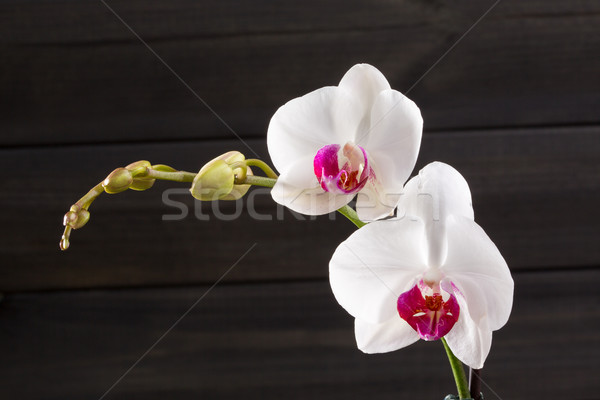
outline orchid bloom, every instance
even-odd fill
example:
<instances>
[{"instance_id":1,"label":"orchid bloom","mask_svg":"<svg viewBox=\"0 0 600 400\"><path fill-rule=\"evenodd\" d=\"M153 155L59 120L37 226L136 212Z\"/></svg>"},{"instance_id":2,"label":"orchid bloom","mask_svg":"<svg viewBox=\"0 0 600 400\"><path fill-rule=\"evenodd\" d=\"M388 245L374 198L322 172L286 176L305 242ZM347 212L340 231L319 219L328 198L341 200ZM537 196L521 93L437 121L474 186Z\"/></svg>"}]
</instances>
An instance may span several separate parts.
<instances>
[{"instance_id":1,"label":"orchid bloom","mask_svg":"<svg viewBox=\"0 0 600 400\"><path fill-rule=\"evenodd\" d=\"M397 205L403 185L414 168L421 140L423 122L418 106L399 92L391 89L389 83L380 71L368 64L357 64L346 73L337 87L324 87L292 100L279 108L272 118L268 130L267 141L269 154L280 175L271 193L275 201L299 213L310 215L319 215L331 212L347 204L357 193L357 212L360 219L368 221L388 216Z\"/></svg>"},{"instance_id":2,"label":"orchid bloom","mask_svg":"<svg viewBox=\"0 0 600 400\"><path fill-rule=\"evenodd\" d=\"M473 368L482 368L491 346L492 331L499 329L507 322L512 306L514 284L507 264L494 244L474 219L470 190L466 181L455 169L446 164L435 162L427 166L408 182L397 210L404 217L374 222L358 230L337 248L330 262L330 282L336 299L355 319L355 331L358 348L367 353L379 353L393 351L409 345L420 339L435 340L444 337L452 351L459 360Z\"/></svg>"}]
</instances>

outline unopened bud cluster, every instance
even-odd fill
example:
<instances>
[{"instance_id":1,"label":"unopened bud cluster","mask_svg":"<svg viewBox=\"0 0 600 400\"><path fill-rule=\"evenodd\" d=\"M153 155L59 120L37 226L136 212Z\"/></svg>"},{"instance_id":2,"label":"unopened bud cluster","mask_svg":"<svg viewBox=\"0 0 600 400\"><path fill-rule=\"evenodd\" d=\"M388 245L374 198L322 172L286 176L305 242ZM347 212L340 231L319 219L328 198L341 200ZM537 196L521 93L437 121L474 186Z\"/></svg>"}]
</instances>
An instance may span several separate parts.
<instances>
[{"instance_id":1,"label":"unopened bud cluster","mask_svg":"<svg viewBox=\"0 0 600 400\"><path fill-rule=\"evenodd\" d=\"M278 177L269 166L260 160L252 159L246 160L242 153L235 151L230 151L212 160L202 167L198 173L177 170L167 165L159 164L152 165L149 161L141 160L116 169L72 206L70 210L65 215L63 221L65 228L60 244L61 250L66 250L69 246L69 240L71 232L84 226L90 219L89 207L95 199L103 193L116 194L130 189L140 191L151 188L157 179L179 182L192 182L191 193L195 198L203 201L222 200L237 200L244 196L249 189L251 184L272 187ZM254 176L249 164L264 171L268 177Z\"/></svg>"}]
</instances>

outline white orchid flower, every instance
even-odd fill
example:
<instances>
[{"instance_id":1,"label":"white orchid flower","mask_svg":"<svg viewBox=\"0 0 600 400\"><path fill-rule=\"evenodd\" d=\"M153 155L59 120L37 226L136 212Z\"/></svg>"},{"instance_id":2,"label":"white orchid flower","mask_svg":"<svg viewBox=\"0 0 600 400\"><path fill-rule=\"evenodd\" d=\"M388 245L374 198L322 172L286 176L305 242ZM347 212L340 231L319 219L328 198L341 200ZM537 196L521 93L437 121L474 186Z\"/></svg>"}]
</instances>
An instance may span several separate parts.
<instances>
[{"instance_id":1,"label":"white orchid flower","mask_svg":"<svg viewBox=\"0 0 600 400\"><path fill-rule=\"evenodd\" d=\"M393 351L409 345L420 339L435 340L444 337L450 348L459 360L473 368L482 368L491 346L492 331L499 329L507 322L512 306L514 285L507 264L494 244L474 219L470 190L466 181L455 169L443 163L435 162L422 169L419 174L408 182L398 208L405 215L401 218L373 222L358 230L337 248L330 262L330 282L337 301L355 318L355 331L358 347L365 353L379 353Z\"/></svg>"},{"instance_id":2,"label":"white orchid flower","mask_svg":"<svg viewBox=\"0 0 600 400\"><path fill-rule=\"evenodd\" d=\"M358 192L357 211L360 220L370 221L387 216L397 206L403 186L414 168L421 140L423 123L420 111L414 103L399 92L392 89L383 74L373 66L366 64L357 64L346 73L337 87L324 87L292 100L279 108L272 118L268 130L267 141L269 154L280 175L271 193L276 202L302 214L319 215L331 212L347 204Z\"/></svg>"}]
</instances>

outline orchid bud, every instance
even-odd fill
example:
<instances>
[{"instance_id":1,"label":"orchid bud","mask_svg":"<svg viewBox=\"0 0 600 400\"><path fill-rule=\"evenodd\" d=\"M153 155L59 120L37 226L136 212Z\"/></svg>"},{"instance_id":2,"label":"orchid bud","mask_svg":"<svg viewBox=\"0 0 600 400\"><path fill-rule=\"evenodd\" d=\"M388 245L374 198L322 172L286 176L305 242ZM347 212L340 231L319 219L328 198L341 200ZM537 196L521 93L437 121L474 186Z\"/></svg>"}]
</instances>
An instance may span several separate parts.
<instances>
[{"instance_id":1,"label":"orchid bud","mask_svg":"<svg viewBox=\"0 0 600 400\"><path fill-rule=\"evenodd\" d=\"M141 160L136 162L131 163L124 168L130 171L131 171L132 175L135 176L145 172L147 168L151 168L151 163L145 160Z\"/></svg>"},{"instance_id":2,"label":"orchid bud","mask_svg":"<svg viewBox=\"0 0 600 400\"><path fill-rule=\"evenodd\" d=\"M218 157L217 159L222 159L226 162L233 167L234 176L237 180L240 174L244 172L242 168L238 167L236 168L234 164L244 163L246 157L241 153L237 151L230 151ZM220 200L236 200L242 198L246 194L249 189L251 185L246 185L234 184L232 191L226 196L225 196ZM254 175L250 167L245 166L246 170L244 175Z\"/></svg>"},{"instance_id":3,"label":"orchid bud","mask_svg":"<svg viewBox=\"0 0 600 400\"><path fill-rule=\"evenodd\" d=\"M170 172L177 172L177 170L167 165L161 164L154 164L156 165L152 165L152 169L157 171Z\"/></svg>"},{"instance_id":4,"label":"orchid bud","mask_svg":"<svg viewBox=\"0 0 600 400\"><path fill-rule=\"evenodd\" d=\"M213 160L202 168L194 179L190 190L193 197L203 201L209 201L221 199L228 195L233 189L235 176L232 169L224 160Z\"/></svg>"},{"instance_id":5,"label":"orchid bud","mask_svg":"<svg viewBox=\"0 0 600 400\"><path fill-rule=\"evenodd\" d=\"M88 210L82 209L78 209L77 207L73 206L69 212L64 215L63 224L64 226L68 226L74 229L78 229L84 226L88 222L90 218L90 214Z\"/></svg>"},{"instance_id":6,"label":"orchid bud","mask_svg":"<svg viewBox=\"0 0 600 400\"><path fill-rule=\"evenodd\" d=\"M155 181L155 179L144 179L134 178L129 188L133 190L140 191L146 190L150 188L154 185Z\"/></svg>"},{"instance_id":7,"label":"orchid bud","mask_svg":"<svg viewBox=\"0 0 600 400\"><path fill-rule=\"evenodd\" d=\"M138 191L142 191L151 188L155 182L155 179L136 178L136 176L142 174L142 175L146 173L148 169L152 167L151 163L145 160L141 160L130 164L125 167L126 169L130 171L134 178L129 188Z\"/></svg>"},{"instance_id":8,"label":"orchid bud","mask_svg":"<svg viewBox=\"0 0 600 400\"><path fill-rule=\"evenodd\" d=\"M119 193L128 189L131 185L133 181L133 177L131 172L127 169L123 168L117 168L107 176L107 178L103 181L102 186L106 193L113 194Z\"/></svg>"},{"instance_id":9,"label":"orchid bud","mask_svg":"<svg viewBox=\"0 0 600 400\"><path fill-rule=\"evenodd\" d=\"M223 200L236 200L244 196L248 190L250 185L239 185L235 184L236 175L244 173L252 175L251 169L244 164L245 158L242 153L235 151L231 151L212 160L203 166L194 179L191 189L192 196L202 201ZM242 170L246 167L246 171Z\"/></svg>"},{"instance_id":10,"label":"orchid bud","mask_svg":"<svg viewBox=\"0 0 600 400\"><path fill-rule=\"evenodd\" d=\"M64 251L68 249L70 245L69 237L66 233L62 235L61 240L59 245L61 250ZM68 227L67 229L69 229Z\"/></svg>"}]
</instances>

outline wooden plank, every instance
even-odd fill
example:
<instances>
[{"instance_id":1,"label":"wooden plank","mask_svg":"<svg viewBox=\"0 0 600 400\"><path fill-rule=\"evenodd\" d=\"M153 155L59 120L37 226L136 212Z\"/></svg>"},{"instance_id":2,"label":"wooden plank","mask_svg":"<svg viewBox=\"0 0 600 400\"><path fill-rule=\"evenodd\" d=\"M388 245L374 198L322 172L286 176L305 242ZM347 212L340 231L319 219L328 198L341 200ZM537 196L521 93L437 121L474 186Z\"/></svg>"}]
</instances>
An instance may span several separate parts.
<instances>
[{"instance_id":1,"label":"wooden plank","mask_svg":"<svg viewBox=\"0 0 600 400\"><path fill-rule=\"evenodd\" d=\"M196 399L200 397L212 399L333 399L366 398L376 393L377 399L419 398L439 399L456 389L440 342L420 342L400 351L378 355L364 355L355 348L352 318L335 302L327 282L238 285L219 285L200 301L108 395L106 399ZM187 288L45 293L9 295L0 306L0 348L4 361L0 366L0 395L4 398L35 399L64 399L99 398L206 292L208 287ZM494 334L493 346L484 368L485 399L590 398L596 390L600 341L597 332L600 327L600 297L597 287L600 270L588 271L517 273L514 308L508 325Z\"/></svg>"},{"instance_id":2,"label":"wooden plank","mask_svg":"<svg viewBox=\"0 0 600 400\"><path fill-rule=\"evenodd\" d=\"M105 2L142 36L150 40L172 40L195 37L207 38L250 35L332 31L351 31L381 29L437 23L447 29L480 17L494 3L457 1L451 6L446 4L414 3L408 1L388 2L371 2L364 0L335 0L320 2L316 0L296 1L275 4L262 1L250 3L238 0L207 0L200 3L192 0L177 0L166 3L156 0L147 1L135 0L114 0ZM136 41L129 31L123 27L106 6L93 0L54 0L50 2L43 0L6 0L0 6L2 22L0 39L5 43L28 44L78 44L112 42ZM507 3L493 9L497 18L517 19L522 18L582 18L591 17L600 10L600 6L595 1L580 1L570 4L554 0L532 0L525 3ZM103 29L89 29L99 26Z\"/></svg>"},{"instance_id":3,"label":"wooden plank","mask_svg":"<svg viewBox=\"0 0 600 400\"><path fill-rule=\"evenodd\" d=\"M58 251L58 241L62 232L61 219L69 206L114 168L139 159L171 164L181 169L194 171L211 158L228 150L245 148L241 143L233 141L192 141L131 145L73 146L0 150L0 170L7 171L0 179L3 195L0 199L0 227L3 239L0 243L0 291L12 291L44 289L205 283L217 280L254 242L258 244L243 261L243 265L225 278L232 281L323 278L327 275L327 263L336 246L354 230L353 226L339 215L324 216L315 221L298 219L289 212L275 206L267 191L257 192L240 203L220 203L194 204L184 185L159 183L151 190L101 197L91 208L91 220L87 227L73 233L71 248L65 254ZM464 174L472 188L476 218L500 248L512 269L576 266L596 266L600 264L600 209L596 206L600 201L600 127L459 132L447 132L425 135L418 164L422 166L435 159L449 163ZM163 203L163 195L187 208L189 213L181 220L162 220L163 216L182 214L177 205ZM262 156L266 154L264 140L252 140L247 143ZM219 211L227 220L215 218ZM164 192L179 187L179 193Z\"/></svg>"},{"instance_id":4,"label":"wooden plank","mask_svg":"<svg viewBox=\"0 0 600 400\"><path fill-rule=\"evenodd\" d=\"M236 0L208 0L200 3L192 0L176 0L166 4L159 1L115 1L105 2L143 37L151 41L196 38L217 38L222 37L331 31L353 31L367 29L381 29L422 24L433 18L434 7L424 4L414 5L408 2L390 3L370 3L364 0L336 0L321 2L315 0L299 1L274 4L258 1L252 3ZM0 7L3 23L0 31L3 42L23 44L78 44L112 42L131 42L136 40L104 4L93 1L65 0L48 2L47 1L5 1ZM463 1L456 4L454 8L445 7L437 10L439 20L444 15L460 15L473 17L485 10L485 4L474 5ZM597 9L596 4L578 6L583 10ZM103 29L89 29L90 25ZM367 6L370 12L364 12Z\"/></svg>"},{"instance_id":5,"label":"wooden plank","mask_svg":"<svg viewBox=\"0 0 600 400\"><path fill-rule=\"evenodd\" d=\"M339 2L315 5L230 2L203 3L183 1L170 3L109 2L150 45L240 136L249 137L263 134L274 111L288 100L325 85L335 84L350 66L361 61L379 66L396 89L407 91L463 35L491 4L466 1L443 5L425 3L387 2L375 5L358 0L346 5ZM0 101L2 135L0 145L103 142L159 139L232 138L232 133L98 1L18 2L3 4L2 63L0 67L0 82L4 95ZM595 33L600 17L598 1L501 3L461 41L410 93L422 109L428 130L511 126L597 123L600 80L600 36Z\"/></svg>"}]
</instances>

